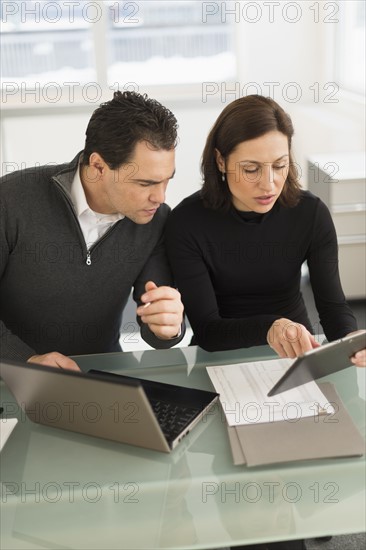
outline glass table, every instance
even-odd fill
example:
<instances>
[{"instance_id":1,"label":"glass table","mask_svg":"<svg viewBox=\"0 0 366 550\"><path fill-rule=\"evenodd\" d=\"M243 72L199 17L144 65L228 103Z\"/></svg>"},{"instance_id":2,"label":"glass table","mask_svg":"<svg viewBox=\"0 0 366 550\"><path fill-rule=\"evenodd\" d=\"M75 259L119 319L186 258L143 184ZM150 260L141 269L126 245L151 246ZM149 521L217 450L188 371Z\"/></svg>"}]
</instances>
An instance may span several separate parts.
<instances>
[{"instance_id":1,"label":"glass table","mask_svg":"<svg viewBox=\"0 0 366 550\"><path fill-rule=\"evenodd\" d=\"M1 549L68 548L140 549L155 548L183 549L218 548L246 544L360 532L365 530L365 458L355 458L296 462L267 467L250 468L233 465L224 419L218 407L188 435L170 455L33 424L25 416L2 383L1 398L7 417L18 416L19 422L1 454ZM74 357L84 372L93 368L197 388L213 389L204 366L273 358L273 352L266 346L224 352L208 353L193 346L160 351L147 351ZM365 434L365 370L351 367L324 379L332 382L360 431Z\"/></svg>"}]
</instances>

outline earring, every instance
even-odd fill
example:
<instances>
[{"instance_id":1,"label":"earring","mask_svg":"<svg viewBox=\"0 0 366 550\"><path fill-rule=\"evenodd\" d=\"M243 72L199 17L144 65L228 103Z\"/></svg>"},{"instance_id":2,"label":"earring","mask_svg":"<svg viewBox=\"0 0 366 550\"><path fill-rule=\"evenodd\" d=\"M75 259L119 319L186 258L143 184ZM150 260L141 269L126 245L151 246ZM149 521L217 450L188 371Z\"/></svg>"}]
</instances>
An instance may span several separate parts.
<instances>
[{"instance_id":1,"label":"earring","mask_svg":"<svg viewBox=\"0 0 366 550\"><path fill-rule=\"evenodd\" d=\"M225 172L222 172L221 178L222 176L222 182L225 182Z\"/></svg>"}]
</instances>

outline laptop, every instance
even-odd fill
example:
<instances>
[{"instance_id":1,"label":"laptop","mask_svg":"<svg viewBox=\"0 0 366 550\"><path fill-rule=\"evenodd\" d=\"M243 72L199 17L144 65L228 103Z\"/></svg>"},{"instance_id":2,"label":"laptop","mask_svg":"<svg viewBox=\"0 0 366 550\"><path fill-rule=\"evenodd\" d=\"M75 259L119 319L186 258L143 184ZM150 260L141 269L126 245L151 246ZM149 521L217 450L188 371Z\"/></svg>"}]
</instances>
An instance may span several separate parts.
<instances>
[{"instance_id":1,"label":"laptop","mask_svg":"<svg viewBox=\"0 0 366 550\"><path fill-rule=\"evenodd\" d=\"M218 393L197 389L188 388L99 371L90 371L86 373L63 370L34 364L9 361L0 361L0 375L18 403L30 420L37 423L168 453L175 448L182 440L200 421L218 399Z\"/></svg>"},{"instance_id":2,"label":"laptop","mask_svg":"<svg viewBox=\"0 0 366 550\"><path fill-rule=\"evenodd\" d=\"M330 343L325 344L320 347L309 351L298 357L267 394L270 397L306 383L342 370L352 365L350 361L350 357L360 350L366 348L366 331L360 333L348 336Z\"/></svg>"}]
</instances>

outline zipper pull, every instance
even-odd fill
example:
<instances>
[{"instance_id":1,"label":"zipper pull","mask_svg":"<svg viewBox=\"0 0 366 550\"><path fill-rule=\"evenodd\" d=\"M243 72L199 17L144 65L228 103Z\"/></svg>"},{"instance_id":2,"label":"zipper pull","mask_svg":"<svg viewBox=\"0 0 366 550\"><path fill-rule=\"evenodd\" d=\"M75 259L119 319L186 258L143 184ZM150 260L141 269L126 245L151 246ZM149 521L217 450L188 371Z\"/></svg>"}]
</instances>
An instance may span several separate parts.
<instances>
[{"instance_id":1,"label":"zipper pull","mask_svg":"<svg viewBox=\"0 0 366 550\"><path fill-rule=\"evenodd\" d=\"M90 251L88 248L87 253L86 263L89 267L91 264L91 256Z\"/></svg>"}]
</instances>

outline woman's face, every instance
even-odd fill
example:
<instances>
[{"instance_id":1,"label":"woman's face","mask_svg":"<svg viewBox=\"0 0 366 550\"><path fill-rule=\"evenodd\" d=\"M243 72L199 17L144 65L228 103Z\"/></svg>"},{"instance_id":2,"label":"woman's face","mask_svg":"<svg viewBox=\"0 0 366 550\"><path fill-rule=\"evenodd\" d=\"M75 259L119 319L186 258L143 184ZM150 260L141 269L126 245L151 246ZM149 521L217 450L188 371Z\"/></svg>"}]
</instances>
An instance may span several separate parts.
<instances>
[{"instance_id":1,"label":"woman's face","mask_svg":"<svg viewBox=\"0 0 366 550\"><path fill-rule=\"evenodd\" d=\"M239 143L225 161L217 149L216 152L216 159L219 170L226 173L227 182L231 193L233 206L239 211L251 211L262 213L270 211L281 193L289 171L289 151L288 138L279 131L271 131L258 138Z\"/></svg>"}]
</instances>

